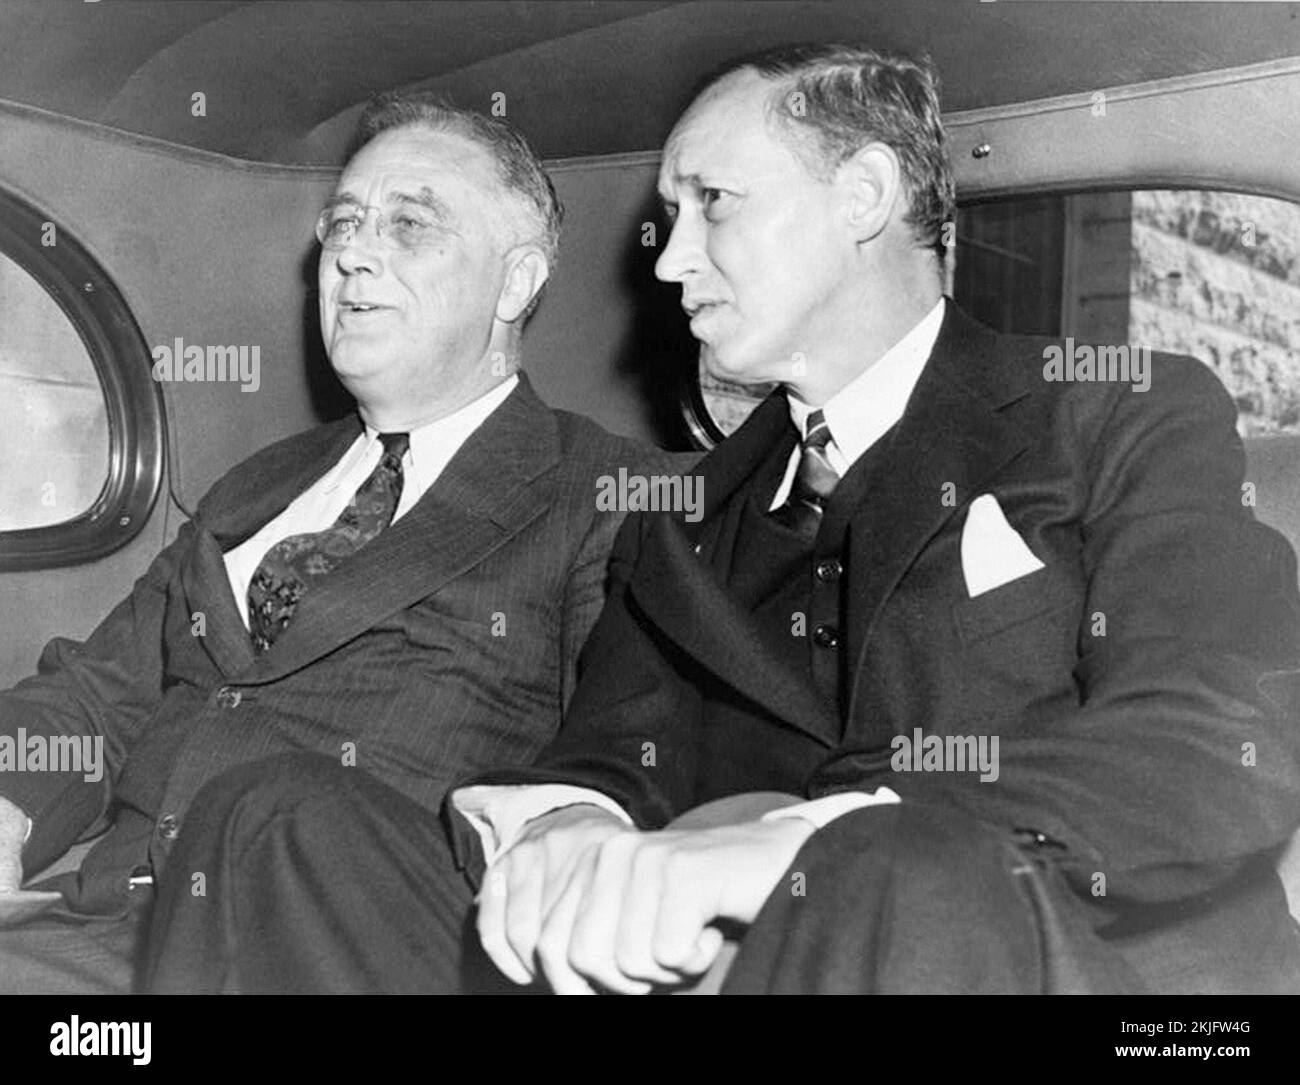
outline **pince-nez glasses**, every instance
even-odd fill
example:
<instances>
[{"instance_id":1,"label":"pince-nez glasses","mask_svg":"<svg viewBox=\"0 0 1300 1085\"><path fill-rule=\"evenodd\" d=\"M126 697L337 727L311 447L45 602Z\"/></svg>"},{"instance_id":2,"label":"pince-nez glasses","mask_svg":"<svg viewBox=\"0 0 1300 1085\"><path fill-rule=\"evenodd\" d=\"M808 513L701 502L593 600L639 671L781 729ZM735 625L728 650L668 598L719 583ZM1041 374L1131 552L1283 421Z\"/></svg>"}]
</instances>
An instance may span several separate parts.
<instances>
[{"instance_id":1,"label":"pince-nez glasses","mask_svg":"<svg viewBox=\"0 0 1300 1085\"><path fill-rule=\"evenodd\" d=\"M370 213L374 211L375 231L379 242L389 248L407 252L420 250L437 237L437 225L405 206L387 214L372 206L361 207L350 203L325 208L317 218L315 234L323 249L333 252L341 250L352 244Z\"/></svg>"}]
</instances>

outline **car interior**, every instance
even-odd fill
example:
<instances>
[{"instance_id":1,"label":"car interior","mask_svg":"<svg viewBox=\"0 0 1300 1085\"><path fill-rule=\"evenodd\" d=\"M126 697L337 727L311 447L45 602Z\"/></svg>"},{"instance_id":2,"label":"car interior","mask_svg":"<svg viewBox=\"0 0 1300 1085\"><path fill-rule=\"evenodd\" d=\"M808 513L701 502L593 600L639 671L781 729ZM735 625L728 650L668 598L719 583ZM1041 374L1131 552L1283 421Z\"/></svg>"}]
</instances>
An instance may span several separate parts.
<instances>
[{"instance_id":1,"label":"car interior","mask_svg":"<svg viewBox=\"0 0 1300 1085\"><path fill-rule=\"evenodd\" d=\"M923 0L829 3L684 0L410 3L109 0L79 4L10 0L0 7L0 615L0 689L28 675L51 636L82 637L119 601L216 480L253 451L351 409L325 358L317 324L315 219L337 176L361 109L376 92L423 87L517 125L546 163L566 211L559 263L525 337L525 370L545 401L674 452L703 451L732 432L764 392L703 377L675 287L656 281L652 266L669 229L654 193L660 146L699 78L729 58L787 41L843 41L930 55L938 69L959 201L947 290L971 315L1000 330L1136 343L1196 356L1217 374L1238 406L1248 505L1300 550L1300 203L1300 4L1011 3ZM155 381L150 373L156 350L220 343L232 361L230 379ZM1300 918L1300 839L1278 858L1293 914ZM85 843L60 860L57 870L76 866Z\"/></svg>"}]
</instances>

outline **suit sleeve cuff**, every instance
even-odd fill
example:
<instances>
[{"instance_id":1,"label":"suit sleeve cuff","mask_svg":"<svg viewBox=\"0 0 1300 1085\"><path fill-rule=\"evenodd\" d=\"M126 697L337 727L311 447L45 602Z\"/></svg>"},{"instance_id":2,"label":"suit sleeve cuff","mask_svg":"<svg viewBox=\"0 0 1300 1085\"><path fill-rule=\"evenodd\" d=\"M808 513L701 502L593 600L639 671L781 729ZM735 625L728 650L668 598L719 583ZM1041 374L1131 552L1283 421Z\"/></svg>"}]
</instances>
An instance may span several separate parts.
<instances>
[{"instance_id":1,"label":"suit sleeve cuff","mask_svg":"<svg viewBox=\"0 0 1300 1085\"><path fill-rule=\"evenodd\" d=\"M629 825L633 824L631 817L614 800L595 790L564 784L543 784L539 785L481 785L459 788L451 796L452 805L470 824L478 835L483 851L485 867L489 867L515 843L527 823L556 809L579 804L590 804L604 809Z\"/></svg>"},{"instance_id":2,"label":"suit sleeve cuff","mask_svg":"<svg viewBox=\"0 0 1300 1085\"><path fill-rule=\"evenodd\" d=\"M888 787L880 787L874 793L856 792L843 792L773 810L762 816L762 822L791 818L800 818L810 822L820 830L834 820L852 811L871 806L901 803L899 795Z\"/></svg>"}]
</instances>

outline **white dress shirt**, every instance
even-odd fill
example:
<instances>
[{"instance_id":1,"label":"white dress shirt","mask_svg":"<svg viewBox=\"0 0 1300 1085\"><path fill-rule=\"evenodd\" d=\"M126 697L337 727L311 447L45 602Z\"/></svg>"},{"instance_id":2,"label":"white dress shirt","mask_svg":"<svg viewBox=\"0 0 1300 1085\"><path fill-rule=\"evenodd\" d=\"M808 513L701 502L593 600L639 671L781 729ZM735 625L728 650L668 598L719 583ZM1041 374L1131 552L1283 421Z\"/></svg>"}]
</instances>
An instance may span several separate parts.
<instances>
[{"instance_id":1,"label":"white dress shirt","mask_svg":"<svg viewBox=\"0 0 1300 1085\"><path fill-rule=\"evenodd\" d=\"M942 297L931 310L883 355L821 407L832 437L824 452L829 463L841 476L900 419L937 339L946 307ZM569 785L488 785L456 789L452 796L453 803L479 833L487 866L512 846L528 822L561 807L582 803L601 807L631 826L632 820L618 803L596 790ZM862 807L900 802L899 796L887 786L870 793L844 792L784 807L762 817L764 821L798 816L821 828L834 819ZM787 500L798 466L801 448L796 445L770 507L775 510ZM799 434L806 437L806 420L815 408L787 393L791 418Z\"/></svg>"},{"instance_id":2,"label":"white dress shirt","mask_svg":"<svg viewBox=\"0 0 1300 1085\"><path fill-rule=\"evenodd\" d=\"M832 439L825 450L826 460L841 476L899 420L937 339L944 312L942 298L920 321L870 367L844 387L821 407ZM783 481L777 490L770 508L775 510L787 500L798 466L802 448L797 446L792 452ZM815 408L787 393L791 418L801 438L806 436L806 420Z\"/></svg>"},{"instance_id":3,"label":"white dress shirt","mask_svg":"<svg viewBox=\"0 0 1300 1085\"><path fill-rule=\"evenodd\" d=\"M384 451L377 431L367 425L337 464L252 537L223 555L229 583L245 626L249 626L247 595L252 576L270 548L293 535L323 531L333 524L380 461ZM404 516L430 488L465 441L509 395L519 383L515 374L488 392L449 415L410 431L408 449L403 458L403 490L392 522Z\"/></svg>"}]
</instances>

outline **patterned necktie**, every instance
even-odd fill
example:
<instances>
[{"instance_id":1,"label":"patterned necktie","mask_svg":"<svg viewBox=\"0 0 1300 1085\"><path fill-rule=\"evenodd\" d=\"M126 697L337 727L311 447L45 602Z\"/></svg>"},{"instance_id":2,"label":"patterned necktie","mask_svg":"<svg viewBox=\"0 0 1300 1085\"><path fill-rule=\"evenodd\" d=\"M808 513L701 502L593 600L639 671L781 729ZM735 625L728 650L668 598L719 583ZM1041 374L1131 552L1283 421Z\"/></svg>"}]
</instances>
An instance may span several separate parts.
<instances>
[{"instance_id":1,"label":"patterned necktie","mask_svg":"<svg viewBox=\"0 0 1300 1085\"><path fill-rule=\"evenodd\" d=\"M248 591L249 627L254 648L259 654L266 651L290 622L299 603L314 583L381 533L390 524L401 497L403 486L402 459L410 443L407 433L379 434L385 454L333 524L324 531L292 535L270 548L253 574Z\"/></svg>"},{"instance_id":2,"label":"patterned necktie","mask_svg":"<svg viewBox=\"0 0 1300 1085\"><path fill-rule=\"evenodd\" d=\"M809 543L814 539L818 531L825 504L840 480L839 474L827 459L826 449L833 439L821 409L817 409L806 418L806 434L803 440L800 461L786 502L770 514L781 524L796 531Z\"/></svg>"}]
</instances>

